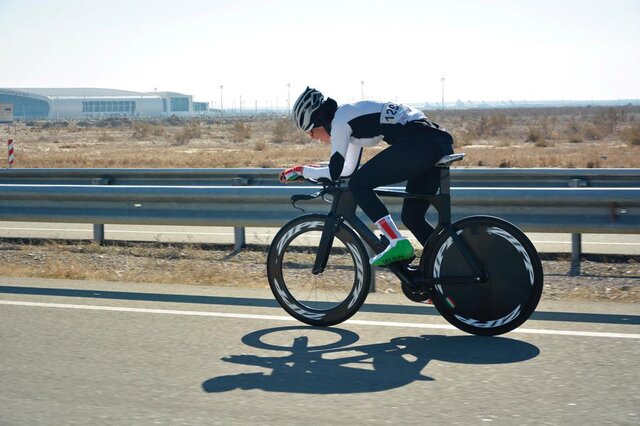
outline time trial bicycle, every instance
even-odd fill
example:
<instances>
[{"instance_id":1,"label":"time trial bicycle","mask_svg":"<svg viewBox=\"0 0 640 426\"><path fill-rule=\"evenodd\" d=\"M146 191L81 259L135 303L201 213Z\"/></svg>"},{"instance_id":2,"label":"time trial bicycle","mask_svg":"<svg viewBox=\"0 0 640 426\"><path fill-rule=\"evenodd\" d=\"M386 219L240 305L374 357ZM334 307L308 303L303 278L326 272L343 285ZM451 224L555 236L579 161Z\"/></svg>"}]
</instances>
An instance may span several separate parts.
<instances>
[{"instance_id":1,"label":"time trial bicycle","mask_svg":"<svg viewBox=\"0 0 640 426\"><path fill-rule=\"evenodd\" d=\"M417 267L406 261L393 263L387 266L400 280L403 293L412 301L421 302L431 299L438 312L451 324L461 330L475 335L499 335L517 328L532 315L540 299L543 287L543 271L539 255L527 236L513 224L493 216L470 216L451 223L450 164L463 159L465 153L446 155L436 165L440 170L440 192L435 195L417 195L398 190L376 189L378 195L388 197L411 197L428 199L438 212L438 225L426 244ZM267 271L270 287L277 301L294 318L313 326L331 326L345 321L358 311L367 297L373 276L368 256L382 251L388 243L383 237L378 238L356 214L356 202L343 181L334 182L326 180L317 182L323 188L313 194L295 195L291 197L292 204L321 197L332 204L327 214L305 214L290 221L279 230L270 246L267 259Z\"/></svg>"}]
</instances>

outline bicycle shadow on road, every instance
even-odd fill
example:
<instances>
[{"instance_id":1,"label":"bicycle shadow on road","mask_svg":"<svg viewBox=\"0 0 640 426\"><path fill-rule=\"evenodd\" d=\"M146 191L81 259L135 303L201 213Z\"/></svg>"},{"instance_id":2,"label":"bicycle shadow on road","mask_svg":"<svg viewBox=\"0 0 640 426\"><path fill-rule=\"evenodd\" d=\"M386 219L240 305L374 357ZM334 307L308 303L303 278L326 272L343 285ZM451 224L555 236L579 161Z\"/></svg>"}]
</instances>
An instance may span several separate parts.
<instances>
[{"instance_id":1,"label":"bicycle shadow on road","mask_svg":"<svg viewBox=\"0 0 640 426\"><path fill-rule=\"evenodd\" d=\"M396 337L387 342L362 345L352 345L359 340L358 334L339 328L322 328L298 326L263 329L248 334L241 340L247 345L255 348L290 353L282 356L232 355L221 359L225 362L258 367L271 371L244 373L215 377L205 381L202 385L203 390L210 393L224 392L236 389L260 389L265 391L312 394L340 394L384 391L404 386L417 381L431 381L435 379L421 373L431 360L468 364L500 364L522 362L536 357L540 352L537 347L529 343L502 337L424 335L415 337ZM326 334L322 343L315 345L320 333L333 333L339 340L326 344ZM276 333L281 334L279 342L288 341L286 345L269 343L262 338L268 336L274 337Z\"/></svg>"}]
</instances>

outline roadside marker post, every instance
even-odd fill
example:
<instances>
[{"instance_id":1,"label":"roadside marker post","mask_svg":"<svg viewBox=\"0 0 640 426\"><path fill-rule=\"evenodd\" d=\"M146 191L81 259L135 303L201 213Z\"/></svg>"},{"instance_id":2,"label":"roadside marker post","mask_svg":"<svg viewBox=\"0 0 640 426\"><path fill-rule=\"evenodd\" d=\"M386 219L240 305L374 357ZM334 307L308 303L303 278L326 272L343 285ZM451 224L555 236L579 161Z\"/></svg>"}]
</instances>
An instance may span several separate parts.
<instances>
[{"instance_id":1,"label":"roadside marker post","mask_svg":"<svg viewBox=\"0 0 640 426\"><path fill-rule=\"evenodd\" d=\"M8 165L11 169L15 161L14 143L13 139L8 139Z\"/></svg>"}]
</instances>

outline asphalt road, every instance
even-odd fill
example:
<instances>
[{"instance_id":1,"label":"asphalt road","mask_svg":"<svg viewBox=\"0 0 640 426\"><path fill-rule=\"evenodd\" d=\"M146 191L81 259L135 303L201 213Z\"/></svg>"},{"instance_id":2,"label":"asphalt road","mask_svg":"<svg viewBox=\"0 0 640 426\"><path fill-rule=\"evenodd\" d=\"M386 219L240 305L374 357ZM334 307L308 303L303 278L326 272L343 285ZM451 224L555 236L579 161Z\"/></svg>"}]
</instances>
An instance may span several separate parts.
<instances>
[{"instance_id":1,"label":"asphalt road","mask_svg":"<svg viewBox=\"0 0 640 426\"><path fill-rule=\"evenodd\" d=\"M640 416L640 307L632 304L542 302L533 318L516 331L500 337L483 338L467 335L448 326L430 306L414 304L395 294L373 294L353 320L331 329L311 328L292 320L276 305L268 289L243 289L215 287L0 278L0 425L75 424L207 424L461 424L639 425Z\"/></svg>"},{"instance_id":2,"label":"asphalt road","mask_svg":"<svg viewBox=\"0 0 640 426\"><path fill-rule=\"evenodd\" d=\"M107 225L105 227L105 238L115 240L202 243L234 243L234 229L229 227L200 227L178 226L128 225ZM87 224L45 223L33 222L0 222L0 236L11 238L89 239L93 238L93 225ZM630 234L583 234L582 239L582 253L640 255L640 235ZM571 234L527 233L539 252L571 253ZM245 228L246 243L257 244L269 244L277 230L273 228Z\"/></svg>"}]
</instances>

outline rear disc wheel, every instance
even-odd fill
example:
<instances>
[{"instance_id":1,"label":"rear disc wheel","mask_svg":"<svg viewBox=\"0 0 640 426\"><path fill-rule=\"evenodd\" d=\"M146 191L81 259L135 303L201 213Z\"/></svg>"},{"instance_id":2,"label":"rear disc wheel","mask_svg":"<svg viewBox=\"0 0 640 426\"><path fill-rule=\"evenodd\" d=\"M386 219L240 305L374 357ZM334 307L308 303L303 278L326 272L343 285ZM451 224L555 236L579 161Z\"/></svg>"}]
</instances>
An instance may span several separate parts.
<instances>
[{"instance_id":1,"label":"rear disc wheel","mask_svg":"<svg viewBox=\"0 0 640 426\"><path fill-rule=\"evenodd\" d=\"M473 216L454 223L453 227L458 235L468 248L487 278L485 282L467 283L446 283L446 277L473 277L474 273L460 250L448 232L441 233L426 261L421 267L424 274L430 278L440 278L444 282L434 286L433 297L434 305L443 317L454 326L466 332L478 335L496 335L508 332L518 327L528 319L535 309L540 299L543 286L543 272L539 256L532 243L517 227L501 219L487 216Z\"/></svg>"}]
</instances>

